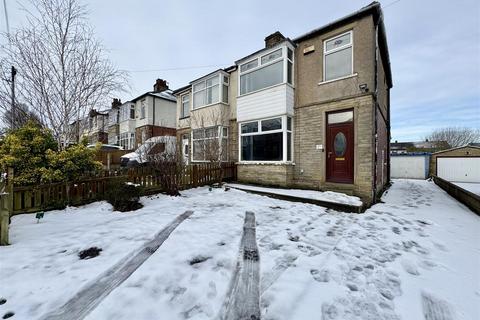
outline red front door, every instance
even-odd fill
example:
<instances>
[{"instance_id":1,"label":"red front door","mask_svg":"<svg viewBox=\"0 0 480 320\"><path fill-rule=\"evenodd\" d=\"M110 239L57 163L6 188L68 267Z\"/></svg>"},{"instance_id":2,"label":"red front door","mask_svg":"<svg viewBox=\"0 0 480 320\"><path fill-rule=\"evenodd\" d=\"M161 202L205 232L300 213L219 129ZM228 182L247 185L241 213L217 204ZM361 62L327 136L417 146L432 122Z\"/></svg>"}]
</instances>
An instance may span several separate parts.
<instances>
[{"instance_id":1,"label":"red front door","mask_svg":"<svg viewBox=\"0 0 480 320\"><path fill-rule=\"evenodd\" d=\"M331 113L327 114L326 151L326 178L328 182L349 183L353 183L354 167L354 136L353 115L353 111L346 111Z\"/></svg>"}]
</instances>

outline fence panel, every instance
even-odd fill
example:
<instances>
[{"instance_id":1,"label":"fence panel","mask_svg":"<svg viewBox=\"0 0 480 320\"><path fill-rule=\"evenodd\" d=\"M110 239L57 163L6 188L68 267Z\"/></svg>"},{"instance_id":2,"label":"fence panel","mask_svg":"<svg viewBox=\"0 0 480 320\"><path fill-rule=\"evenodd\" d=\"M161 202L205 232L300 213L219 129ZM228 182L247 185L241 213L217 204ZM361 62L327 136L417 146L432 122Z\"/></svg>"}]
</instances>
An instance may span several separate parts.
<instances>
[{"instance_id":1,"label":"fence panel","mask_svg":"<svg viewBox=\"0 0 480 320\"><path fill-rule=\"evenodd\" d=\"M61 208L68 204L75 205L80 205L101 199L105 194L107 190L109 181L116 180L123 180L143 186L146 190L146 194L163 191L161 182L170 179L172 183L177 182L180 190L206 185L222 180L234 180L236 177L236 167L235 163L223 163L220 167L212 163L200 163L186 166L179 175L176 170L170 174L161 174L151 167L142 167L118 170L105 171L100 174L90 176L79 181L64 183L66 182L31 186L13 187L11 202L11 210L10 215L22 213L27 213Z\"/></svg>"}]
</instances>

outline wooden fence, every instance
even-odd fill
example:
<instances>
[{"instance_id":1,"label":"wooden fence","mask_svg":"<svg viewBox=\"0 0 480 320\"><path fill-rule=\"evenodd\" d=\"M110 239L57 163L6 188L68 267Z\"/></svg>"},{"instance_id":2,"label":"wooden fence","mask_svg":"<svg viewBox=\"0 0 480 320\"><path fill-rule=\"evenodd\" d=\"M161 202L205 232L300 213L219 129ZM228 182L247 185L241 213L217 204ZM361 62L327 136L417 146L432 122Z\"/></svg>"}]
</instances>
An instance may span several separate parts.
<instances>
[{"instance_id":1,"label":"wooden fence","mask_svg":"<svg viewBox=\"0 0 480 320\"><path fill-rule=\"evenodd\" d=\"M149 167L145 167L133 168L115 171L105 171L100 175L89 177L79 181L30 186L13 187L12 207L10 213L10 215L62 208L66 205L79 205L84 204L102 199L108 187L109 182L121 179L144 187L145 193L150 194L164 191L161 181L166 181L163 179L178 179L178 184L180 189L186 189L199 186L207 185L219 181L219 176L224 180L236 180L236 167L235 163L225 163L220 167L211 163L187 165L179 176L161 176L155 168Z\"/></svg>"}]
</instances>

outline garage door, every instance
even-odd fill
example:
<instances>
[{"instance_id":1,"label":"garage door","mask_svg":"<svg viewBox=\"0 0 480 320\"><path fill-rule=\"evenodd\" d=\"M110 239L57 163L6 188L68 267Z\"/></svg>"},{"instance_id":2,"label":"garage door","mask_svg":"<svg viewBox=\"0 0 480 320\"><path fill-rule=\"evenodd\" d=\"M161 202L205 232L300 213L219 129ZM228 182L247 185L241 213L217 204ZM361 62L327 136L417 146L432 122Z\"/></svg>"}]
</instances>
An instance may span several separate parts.
<instances>
[{"instance_id":1,"label":"garage door","mask_svg":"<svg viewBox=\"0 0 480 320\"><path fill-rule=\"evenodd\" d=\"M407 155L403 156L399 155L400 156L391 156L391 177L394 178L424 179L426 179L428 171L428 164L429 156L411 156Z\"/></svg>"},{"instance_id":2,"label":"garage door","mask_svg":"<svg viewBox=\"0 0 480 320\"><path fill-rule=\"evenodd\" d=\"M470 157L446 158L437 157L437 176L448 181L461 182L475 182L480 183L480 157Z\"/></svg>"}]
</instances>

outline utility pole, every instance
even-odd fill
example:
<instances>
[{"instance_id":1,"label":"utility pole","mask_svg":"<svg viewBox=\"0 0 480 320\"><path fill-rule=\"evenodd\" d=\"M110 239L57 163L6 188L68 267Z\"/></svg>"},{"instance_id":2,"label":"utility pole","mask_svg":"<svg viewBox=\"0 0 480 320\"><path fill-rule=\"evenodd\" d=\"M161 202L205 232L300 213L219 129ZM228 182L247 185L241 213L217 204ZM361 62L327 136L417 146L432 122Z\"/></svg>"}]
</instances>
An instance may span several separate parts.
<instances>
[{"instance_id":1,"label":"utility pole","mask_svg":"<svg viewBox=\"0 0 480 320\"><path fill-rule=\"evenodd\" d=\"M11 128L13 131L15 124L15 82L15 78L17 71L13 65L11 68L11 120Z\"/></svg>"}]
</instances>

